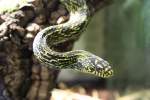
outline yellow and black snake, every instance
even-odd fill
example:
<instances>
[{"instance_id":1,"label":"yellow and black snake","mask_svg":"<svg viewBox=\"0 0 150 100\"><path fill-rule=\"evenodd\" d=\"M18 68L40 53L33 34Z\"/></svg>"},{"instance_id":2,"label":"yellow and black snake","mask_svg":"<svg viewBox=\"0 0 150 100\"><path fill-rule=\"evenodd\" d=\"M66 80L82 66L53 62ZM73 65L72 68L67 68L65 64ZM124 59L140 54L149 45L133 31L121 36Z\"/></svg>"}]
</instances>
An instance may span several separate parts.
<instances>
[{"instance_id":1,"label":"yellow and black snake","mask_svg":"<svg viewBox=\"0 0 150 100\"><path fill-rule=\"evenodd\" d=\"M108 62L97 56L96 56L93 54L86 51L80 50L71 51L67 52L59 52L52 50L52 46L56 45L60 43L65 42L69 40L77 38L80 34L86 27L88 23L90 18L90 14L89 9L87 5L85 0L60 0L62 4L66 7L70 14L70 17L68 21L62 24L54 25L55 26L50 26L44 29L37 34L34 40L33 45L33 50L34 54L39 60L47 65L51 68L62 69L71 69L86 73L94 74L94 75L105 78L109 77L113 75L113 71L111 67Z\"/></svg>"}]
</instances>

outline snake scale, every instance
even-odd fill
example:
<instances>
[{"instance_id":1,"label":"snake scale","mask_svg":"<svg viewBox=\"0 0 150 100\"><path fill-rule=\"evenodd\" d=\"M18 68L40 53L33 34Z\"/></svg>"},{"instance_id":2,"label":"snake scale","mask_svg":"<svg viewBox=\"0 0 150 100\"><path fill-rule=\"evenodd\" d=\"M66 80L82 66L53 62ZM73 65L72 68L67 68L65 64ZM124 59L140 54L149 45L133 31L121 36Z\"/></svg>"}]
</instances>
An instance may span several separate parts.
<instances>
[{"instance_id":1,"label":"snake scale","mask_svg":"<svg viewBox=\"0 0 150 100\"><path fill-rule=\"evenodd\" d=\"M79 37L80 33L83 32L87 25L90 19L90 12L85 0L60 0L61 3L66 7L70 14L70 17L68 21L64 23L56 25L50 26L42 30L36 35L34 40L33 43L33 51L35 56L43 63L47 65L51 68L62 69L71 69L86 73L92 74L103 78L107 78L113 75L113 70L109 63L101 58L89 52L82 50L77 50L65 52L58 52L53 50L52 47L60 43L62 43L68 41L72 39L77 39L75 38Z\"/></svg>"}]
</instances>

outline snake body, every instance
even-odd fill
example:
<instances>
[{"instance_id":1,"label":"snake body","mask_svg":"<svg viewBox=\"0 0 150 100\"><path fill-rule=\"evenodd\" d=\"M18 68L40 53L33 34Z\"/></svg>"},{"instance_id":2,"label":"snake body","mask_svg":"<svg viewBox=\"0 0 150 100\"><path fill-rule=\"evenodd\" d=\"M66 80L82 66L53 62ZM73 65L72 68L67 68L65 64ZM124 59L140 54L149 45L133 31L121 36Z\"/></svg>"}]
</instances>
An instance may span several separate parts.
<instances>
[{"instance_id":1,"label":"snake body","mask_svg":"<svg viewBox=\"0 0 150 100\"><path fill-rule=\"evenodd\" d=\"M61 0L61 2L67 9L70 13L70 17L68 21L62 24L54 25L55 26L50 26L40 31L36 36L33 42L33 50L34 54L39 60L47 65L51 68L64 69L71 69L86 73L94 74L94 75L105 78L109 77L113 75L113 71L111 67L108 62L97 56L89 52L82 50L78 50L66 52L58 52L53 50L52 47L60 43L68 41L72 39L74 39L78 38L80 34L86 27L88 23L90 18L90 14L89 9L87 5L85 0Z\"/></svg>"}]
</instances>

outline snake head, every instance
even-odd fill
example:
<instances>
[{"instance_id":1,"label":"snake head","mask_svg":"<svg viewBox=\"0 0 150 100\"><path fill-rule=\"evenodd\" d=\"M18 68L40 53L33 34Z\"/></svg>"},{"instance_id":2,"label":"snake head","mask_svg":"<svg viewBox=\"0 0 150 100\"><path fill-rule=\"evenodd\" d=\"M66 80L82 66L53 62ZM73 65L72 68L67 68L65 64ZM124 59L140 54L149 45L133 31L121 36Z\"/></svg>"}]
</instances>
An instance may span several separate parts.
<instances>
[{"instance_id":1,"label":"snake head","mask_svg":"<svg viewBox=\"0 0 150 100\"><path fill-rule=\"evenodd\" d=\"M112 76L113 76L113 70L111 66L110 66L108 62L99 57L92 54L89 54L86 58L82 59L82 63L81 61L83 67L80 68L82 68L82 72L96 75L96 76L104 78L108 78Z\"/></svg>"},{"instance_id":2,"label":"snake head","mask_svg":"<svg viewBox=\"0 0 150 100\"><path fill-rule=\"evenodd\" d=\"M92 66L93 66L93 71L94 69L93 73L94 73L98 76L103 78L107 78L112 76L113 75L113 71L112 68L106 60L103 60L103 59L96 56L89 58Z\"/></svg>"}]
</instances>

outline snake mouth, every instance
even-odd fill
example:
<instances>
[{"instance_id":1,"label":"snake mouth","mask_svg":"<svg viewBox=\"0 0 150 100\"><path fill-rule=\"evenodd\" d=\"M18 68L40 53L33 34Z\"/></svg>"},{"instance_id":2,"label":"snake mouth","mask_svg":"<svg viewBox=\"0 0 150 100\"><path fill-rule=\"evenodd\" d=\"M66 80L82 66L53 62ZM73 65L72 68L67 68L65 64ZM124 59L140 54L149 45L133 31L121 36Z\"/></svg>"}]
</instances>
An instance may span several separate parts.
<instances>
[{"instance_id":1,"label":"snake mouth","mask_svg":"<svg viewBox=\"0 0 150 100\"><path fill-rule=\"evenodd\" d=\"M113 76L114 72L112 69L110 69L104 73L103 78L108 78Z\"/></svg>"}]
</instances>

